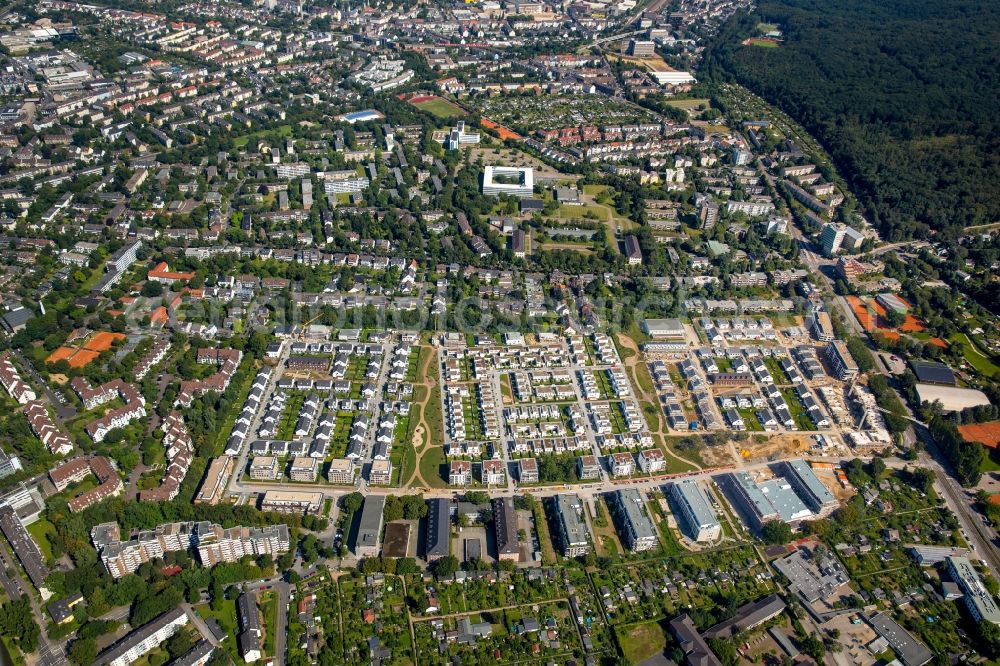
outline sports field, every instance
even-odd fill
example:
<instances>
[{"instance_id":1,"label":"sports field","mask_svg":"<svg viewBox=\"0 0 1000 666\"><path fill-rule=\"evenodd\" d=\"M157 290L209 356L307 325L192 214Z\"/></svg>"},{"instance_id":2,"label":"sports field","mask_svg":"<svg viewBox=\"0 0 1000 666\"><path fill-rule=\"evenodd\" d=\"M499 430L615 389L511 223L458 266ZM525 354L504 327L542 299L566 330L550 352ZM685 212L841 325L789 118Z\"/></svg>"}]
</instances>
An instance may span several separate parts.
<instances>
[{"instance_id":1,"label":"sports field","mask_svg":"<svg viewBox=\"0 0 1000 666\"><path fill-rule=\"evenodd\" d=\"M413 98L408 102L422 111L428 112L436 117L444 119L460 117L467 115L465 111L455 104L438 96L422 96Z\"/></svg>"},{"instance_id":2,"label":"sports field","mask_svg":"<svg viewBox=\"0 0 1000 666\"><path fill-rule=\"evenodd\" d=\"M749 38L744 43L745 45L761 47L762 48L778 48L779 44L776 40L768 38Z\"/></svg>"}]
</instances>

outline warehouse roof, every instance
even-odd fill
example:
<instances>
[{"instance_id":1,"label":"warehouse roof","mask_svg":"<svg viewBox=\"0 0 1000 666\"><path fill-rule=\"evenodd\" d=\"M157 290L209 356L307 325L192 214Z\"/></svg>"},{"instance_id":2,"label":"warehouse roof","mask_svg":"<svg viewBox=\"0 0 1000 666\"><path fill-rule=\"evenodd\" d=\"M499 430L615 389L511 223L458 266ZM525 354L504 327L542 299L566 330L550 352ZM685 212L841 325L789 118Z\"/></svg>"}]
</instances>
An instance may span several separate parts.
<instances>
[{"instance_id":1,"label":"warehouse roof","mask_svg":"<svg viewBox=\"0 0 1000 666\"><path fill-rule=\"evenodd\" d=\"M910 360L910 366L920 382L953 386L957 383L954 373L950 367L943 363L919 360Z\"/></svg>"},{"instance_id":2,"label":"warehouse roof","mask_svg":"<svg viewBox=\"0 0 1000 666\"><path fill-rule=\"evenodd\" d=\"M920 402L933 402L937 400L941 402L944 411L960 411L967 408L979 406L987 406L991 404L985 394L979 390L932 384L919 383L915 386Z\"/></svg>"}]
</instances>

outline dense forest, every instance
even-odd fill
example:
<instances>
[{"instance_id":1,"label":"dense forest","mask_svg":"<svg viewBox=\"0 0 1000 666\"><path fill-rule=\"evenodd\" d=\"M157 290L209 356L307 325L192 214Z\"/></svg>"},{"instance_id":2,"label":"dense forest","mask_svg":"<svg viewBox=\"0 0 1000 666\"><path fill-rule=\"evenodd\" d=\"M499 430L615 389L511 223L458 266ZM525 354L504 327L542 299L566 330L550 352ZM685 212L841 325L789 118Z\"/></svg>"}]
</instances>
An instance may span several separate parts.
<instances>
[{"instance_id":1,"label":"dense forest","mask_svg":"<svg viewBox=\"0 0 1000 666\"><path fill-rule=\"evenodd\" d=\"M891 240L925 236L937 232L946 237L958 234L964 226L1000 221L1000 28L1000 4L992 0L907 0L882 4L873 0L846 0L834 3L811 0L763 0L754 13L733 16L707 51L701 76L716 81L737 81L781 108L822 142L858 194L874 222ZM785 37L778 49L743 45L742 39L757 34L758 22L777 23Z\"/></svg>"}]
</instances>

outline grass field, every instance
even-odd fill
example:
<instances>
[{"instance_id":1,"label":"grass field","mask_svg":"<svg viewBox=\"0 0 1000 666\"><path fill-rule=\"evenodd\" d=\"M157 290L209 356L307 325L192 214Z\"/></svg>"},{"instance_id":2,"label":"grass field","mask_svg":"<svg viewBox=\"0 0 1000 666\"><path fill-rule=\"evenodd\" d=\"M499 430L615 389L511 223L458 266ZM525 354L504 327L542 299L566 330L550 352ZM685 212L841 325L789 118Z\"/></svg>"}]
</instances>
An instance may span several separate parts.
<instances>
[{"instance_id":1,"label":"grass field","mask_svg":"<svg viewBox=\"0 0 1000 666\"><path fill-rule=\"evenodd\" d=\"M46 519L41 518L26 527L27 530L38 546L47 562L53 562L53 555L50 541L46 537L50 534L54 536L56 532L54 525Z\"/></svg>"},{"instance_id":2,"label":"grass field","mask_svg":"<svg viewBox=\"0 0 1000 666\"><path fill-rule=\"evenodd\" d=\"M986 448L985 455L980 466L981 473L1000 472L1000 451L994 449Z\"/></svg>"},{"instance_id":3,"label":"grass field","mask_svg":"<svg viewBox=\"0 0 1000 666\"><path fill-rule=\"evenodd\" d=\"M666 102L669 106L690 111L695 110L702 106L706 108L710 108L710 100L706 98L691 98L689 99L668 99Z\"/></svg>"},{"instance_id":4,"label":"grass field","mask_svg":"<svg viewBox=\"0 0 1000 666\"><path fill-rule=\"evenodd\" d=\"M581 244L562 242L544 242L539 244L539 249L543 251L563 250L567 250L579 252L583 254L593 254L593 249L587 245Z\"/></svg>"},{"instance_id":5,"label":"grass field","mask_svg":"<svg viewBox=\"0 0 1000 666\"><path fill-rule=\"evenodd\" d=\"M979 347L963 333L956 333L948 340L953 344L959 345L967 362L980 373L987 377L991 378L1000 373L1000 368L990 358L983 354Z\"/></svg>"},{"instance_id":6,"label":"grass field","mask_svg":"<svg viewBox=\"0 0 1000 666\"><path fill-rule=\"evenodd\" d=\"M442 98L436 97L432 99L415 103L412 105L420 110L431 114L438 118L444 119L460 117L467 115L465 111L451 102Z\"/></svg>"},{"instance_id":7,"label":"grass field","mask_svg":"<svg viewBox=\"0 0 1000 666\"><path fill-rule=\"evenodd\" d=\"M662 652L666 644L666 639L663 630L658 621L650 621L626 627L617 627L615 630L618 635L618 640L628 663L637 664Z\"/></svg>"},{"instance_id":8,"label":"grass field","mask_svg":"<svg viewBox=\"0 0 1000 666\"><path fill-rule=\"evenodd\" d=\"M219 611L213 611L208 603L198 605L193 608L203 619L214 618L228 638L223 640L222 645L233 659L240 658L235 638L238 634L236 615L235 600L225 599Z\"/></svg>"},{"instance_id":9,"label":"grass field","mask_svg":"<svg viewBox=\"0 0 1000 666\"><path fill-rule=\"evenodd\" d=\"M269 130L257 132L235 138L233 141L234 146L238 148L245 147L249 142L251 138L269 135L275 132L282 137L288 137L292 136L292 125L282 125L274 130Z\"/></svg>"},{"instance_id":10,"label":"grass field","mask_svg":"<svg viewBox=\"0 0 1000 666\"><path fill-rule=\"evenodd\" d=\"M444 477L442 469L446 463L446 459L443 450L443 446L439 444L433 444L423 452L420 461L420 472L421 476L431 488L443 488L448 486L447 482Z\"/></svg>"}]
</instances>

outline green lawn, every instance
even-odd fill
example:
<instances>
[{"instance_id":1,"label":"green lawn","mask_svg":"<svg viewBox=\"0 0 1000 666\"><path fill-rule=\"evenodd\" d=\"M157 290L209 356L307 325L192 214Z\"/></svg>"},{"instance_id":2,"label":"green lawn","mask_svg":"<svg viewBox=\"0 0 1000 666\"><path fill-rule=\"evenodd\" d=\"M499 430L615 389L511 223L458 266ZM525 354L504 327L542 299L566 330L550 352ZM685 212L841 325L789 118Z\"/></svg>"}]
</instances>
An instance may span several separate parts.
<instances>
[{"instance_id":1,"label":"green lawn","mask_svg":"<svg viewBox=\"0 0 1000 666\"><path fill-rule=\"evenodd\" d=\"M443 450L443 445L432 443L424 452L420 460L420 472L422 477L430 487L439 488L444 488L448 485L442 469L446 463L446 459Z\"/></svg>"},{"instance_id":2,"label":"green lawn","mask_svg":"<svg viewBox=\"0 0 1000 666\"><path fill-rule=\"evenodd\" d=\"M628 663L637 664L647 659L663 652L666 645L666 639L663 630L658 621L651 621L629 626L620 626L615 629L620 645Z\"/></svg>"},{"instance_id":3,"label":"green lawn","mask_svg":"<svg viewBox=\"0 0 1000 666\"><path fill-rule=\"evenodd\" d=\"M26 529L33 538L40 549L47 563L52 562L54 558L50 541L46 537L51 534L55 537L56 531L54 525L49 521L43 518L40 518L33 523L27 526Z\"/></svg>"},{"instance_id":4,"label":"green lawn","mask_svg":"<svg viewBox=\"0 0 1000 666\"><path fill-rule=\"evenodd\" d=\"M979 347L963 333L955 333L949 340L952 344L956 344L960 346L967 362L981 374L986 377L991 378L1000 374L1000 367L993 363L993 361L981 351Z\"/></svg>"},{"instance_id":5,"label":"green lawn","mask_svg":"<svg viewBox=\"0 0 1000 666\"><path fill-rule=\"evenodd\" d=\"M711 101L706 98L694 98L690 99L672 99L665 101L669 106L690 111L696 110L703 105L707 110L711 105Z\"/></svg>"},{"instance_id":6,"label":"green lawn","mask_svg":"<svg viewBox=\"0 0 1000 666\"><path fill-rule=\"evenodd\" d=\"M236 137L233 141L234 146L238 148L245 147L249 142L251 138L266 136L275 132L282 137L290 137L292 134L292 125L282 125L274 130L270 129L238 137Z\"/></svg>"},{"instance_id":7,"label":"green lawn","mask_svg":"<svg viewBox=\"0 0 1000 666\"><path fill-rule=\"evenodd\" d=\"M431 445L439 446L443 446L444 442L444 426L441 399L441 391L439 386L434 386L431 390L429 399L424 412L424 418L428 429L427 440Z\"/></svg>"},{"instance_id":8,"label":"green lawn","mask_svg":"<svg viewBox=\"0 0 1000 666\"><path fill-rule=\"evenodd\" d=\"M980 466L980 471L984 473L996 472L1000 472L1000 451L988 448Z\"/></svg>"},{"instance_id":9,"label":"green lawn","mask_svg":"<svg viewBox=\"0 0 1000 666\"><path fill-rule=\"evenodd\" d=\"M437 98L428 101L412 104L419 110L429 113L437 118L446 119L460 117L467 115L466 112L456 105L444 99Z\"/></svg>"},{"instance_id":10,"label":"green lawn","mask_svg":"<svg viewBox=\"0 0 1000 666\"><path fill-rule=\"evenodd\" d=\"M266 655L275 655L275 628L277 625L277 615L279 611L276 593L272 591L268 591L261 594L261 612L264 624L265 637L263 650Z\"/></svg>"},{"instance_id":11,"label":"green lawn","mask_svg":"<svg viewBox=\"0 0 1000 666\"><path fill-rule=\"evenodd\" d=\"M220 611L213 611L208 603L193 606L195 610L203 619L214 618L218 623L227 638L223 639L222 645L237 664L241 661L236 642L238 631L236 615L235 600L224 599Z\"/></svg>"}]
</instances>

